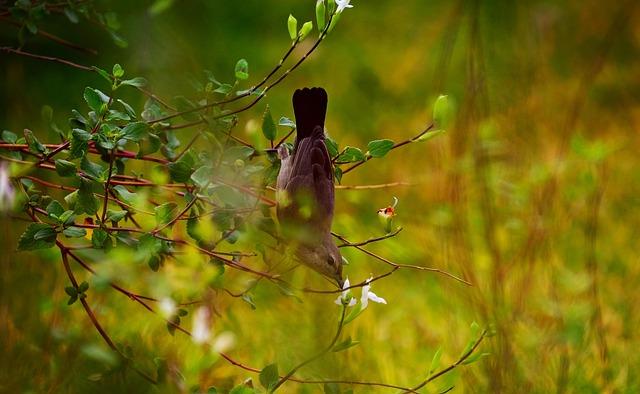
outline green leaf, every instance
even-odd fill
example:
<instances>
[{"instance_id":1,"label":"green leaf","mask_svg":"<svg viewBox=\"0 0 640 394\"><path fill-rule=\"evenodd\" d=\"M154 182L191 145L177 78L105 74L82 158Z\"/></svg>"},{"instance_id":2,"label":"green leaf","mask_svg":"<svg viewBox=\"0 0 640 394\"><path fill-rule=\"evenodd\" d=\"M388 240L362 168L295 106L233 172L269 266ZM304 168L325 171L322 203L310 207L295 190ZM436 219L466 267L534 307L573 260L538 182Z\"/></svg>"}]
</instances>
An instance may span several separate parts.
<instances>
[{"instance_id":1,"label":"green leaf","mask_svg":"<svg viewBox=\"0 0 640 394\"><path fill-rule=\"evenodd\" d=\"M193 182L199 187L204 187L211 182L211 177L213 173L213 166L202 166L192 173L190 177Z\"/></svg>"},{"instance_id":2,"label":"green leaf","mask_svg":"<svg viewBox=\"0 0 640 394\"><path fill-rule=\"evenodd\" d=\"M67 18L71 23L76 24L79 22L79 17L76 12L72 9L68 7L65 7L63 10L64 13Z\"/></svg>"},{"instance_id":3,"label":"green leaf","mask_svg":"<svg viewBox=\"0 0 640 394\"><path fill-rule=\"evenodd\" d=\"M88 142L91 138L91 134L81 129L72 129L72 137L71 141L69 159L73 159L82 157L86 155L88 148Z\"/></svg>"},{"instance_id":4,"label":"green leaf","mask_svg":"<svg viewBox=\"0 0 640 394\"><path fill-rule=\"evenodd\" d=\"M135 201L136 195L136 193L129 192L124 185L117 185L112 188L116 193L120 199L124 200L126 203L131 204Z\"/></svg>"},{"instance_id":5,"label":"green leaf","mask_svg":"<svg viewBox=\"0 0 640 394\"><path fill-rule=\"evenodd\" d=\"M67 305L71 305L77 301L78 297L77 295L74 295L70 297L67 303Z\"/></svg>"},{"instance_id":6,"label":"green leaf","mask_svg":"<svg viewBox=\"0 0 640 394\"><path fill-rule=\"evenodd\" d=\"M335 178L339 185L340 183L341 185L341 181L343 174L343 172L341 168L337 166L336 166L334 170L334 174Z\"/></svg>"},{"instance_id":7,"label":"green leaf","mask_svg":"<svg viewBox=\"0 0 640 394\"><path fill-rule=\"evenodd\" d=\"M83 95L85 100L90 108L97 113L100 113L103 104L109 101L107 97L107 101L102 100L104 95L96 89L90 87L86 87Z\"/></svg>"},{"instance_id":8,"label":"green leaf","mask_svg":"<svg viewBox=\"0 0 640 394\"><path fill-rule=\"evenodd\" d=\"M435 353L431 361L430 367L428 372L428 376L434 373L439 367L442 353L442 349L440 346Z\"/></svg>"},{"instance_id":9,"label":"green leaf","mask_svg":"<svg viewBox=\"0 0 640 394\"><path fill-rule=\"evenodd\" d=\"M383 139L381 140L376 140L369 142L368 147L368 153L371 157L375 158L379 158L383 157L391 150L394 145L394 141L387 139Z\"/></svg>"},{"instance_id":10,"label":"green leaf","mask_svg":"<svg viewBox=\"0 0 640 394\"><path fill-rule=\"evenodd\" d=\"M64 289L67 294L68 295L72 297L77 295L77 290L75 287L71 286L68 286Z\"/></svg>"},{"instance_id":11,"label":"green leaf","mask_svg":"<svg viewBox=\"0 0 640 394\"><path fill-rule=\"evenodd\" d=\"M277 131L276 126L271 114L270 109L268 104L263 115L262 128L263 135L269 140L272 141L277 137Z\"/></svg>"},{"instance_id":12,"label":"green leaf","mask_svg":"<svg viewBox=\"0 0 640 394\"><path fill-rule=\"evenodd\" d=\"M137 156L140 157L154 153L162 146L162 142L158 136L154 134L150 133L144 138L138 141L139 148Z\"/></svg>"},{"instance_id":13,"label":"green leaf","mask_svg":"<svg viewBox=\"0 0 640 394\"><path fill-rule=\"evenodd\" d=\"M250 306L252 310L254 310L256 309L256 305L251 295L247 293L244 293L241 298L244 301Z\"/></svg>"},{"instance_id":14,"label":"green leaf","mask_svg":"<svg viewBox=\"0 0 640 394\"><path fill-rule=\"evenodd\" d=\"M56 200L52 200L48 205L46 209L46 210L50 217L56 218L56 219L60 217L65 211L65 210L61 204Z\"/></svg>"},{"instance_id":15,"label":"green leaf","mask_svg":"<svg viewBox=\"0 0 640 394\"><path fill-rule=\"evenodd\" d=\"M136 77L134 78L121 81L121 85L127 85L135 87L143 87L147 85L147 81L145 78L141 77Z\"/></svg>"},{"instance_id":16,"label":"green leaf","mask_svg":"<svg viewBox=\"0 0 640 394\"><path fill-rule=\"evenodd\" d=\"M92 188L92 182L81 178L80 186L78 190L76 203L75 206L75 213L85 213L91 216L97 213L98 207L98 199L94 196Z\"/></svg>"},{"instance_id":17,"label":"green leaf","mask_svg":"<svg viewBox=\"0 0 640 394\"><path fill-rule=\"evenodd\" d=\"M144 122L135 122L129 124L121 130L122 136L124 139L137 142L145 138L148 134L149 126Z\"/></svg>"},{"instance_id":18,"label":"green leaf","mask_svg":"<svg viewBox=\"0 0 640 394\"><path fill-rule=\"evenodd\" d=\"M357 345L361 342L357 341L352 341L351 337L348 337L347 339L335 345L332 350L334 352L339 352L347 349Z\"/></svg>"},{"instance_id":19,"label":"green leaf","mask_svg":"<svg viewBox=\"0 0 640 394\"><path fill-rule=\"evenodd\" d=\"M77 227L72 226L63 230L63 233L66 237L71 238L78 238L85 237L87 233L85 229Z\"/></svg>"},{"instance_id":20,"label":"green leaf","mask_svg":"<svg viewBox=\"0 0 640 394\"><path fill-rule=\"evenodd\" d=\"M295 122L294 122L290 119L286 117L281 117L279 120L278 125L281 126L295 128L296 126Z\"/></svg>"},{"instance_id":21,"label":"green leaf","mask_svg":"<svg viewBox=\"0 0 640 394\"><path fill-rule=\"evenodd\" d=\"M275 386L279 380L279 376L277 364L273 363L268 365L263 368L259 375L259 379L261 384L265 389L270 390Z\"/></svg>"},{"instance_id":22,"label":"green leaf","mask_svg":"<svg viewBox=\"0 0 640 394\"><path fill-rule=\"evenodd\" d=\"M85 156L81 161L80 166L81 170L87 175L92 178L97 180L102 178L104 172L104 168L99 164L93 162L88 159L88 156Z\"/></svg>"},{"instance_id":23,"label":"green leaf","mask_svg":"<svg viewBox=\"0 0 640 394\"><path fill-rule=\"evenodd\" d=\"M342 154L338 157L337 161L343 163L363 161L366 158L362 151L358 148L347 146Z\"/></svg>"},{"instance_id":24,"label":"green leaf","mask_svg":"<svg viewBox=\"0 0 640 394\"><path fill-rule=\"evenodd\" d=\"M248 79L249 75L248 68L248 63L245 59L241 59L236 63L235 70L235 77L240 80L244 80Z\"/></svg>"},{"instance_id":25,"label":"green leaf","mask_svg":"<svg viewBox=\"0 0 640 394\"><path fill-rule=\"evenodd\" d=\"M196 160L195 154L190 150L189 150L178 160L167 165L171 179L176 182L180 183L189 181L191 174L193 173Z\"/></svg>"},{"instance_id":26,"label":"green leaf","mask_svg":"<svg viewBox=\"0 0 640 394\"><path fill-rule=\"evenodd\" d=\"M126 217L127 213L129 213L125 210L122 210L116 211L108 209L107 212L107 220L114 222L118 222Z\"/></svg>"},{"instance_id":27,"label":"green leaf","mask_svg":"<svg viewBox=\"0 0 640 394\"><path fill-rule=\"evenodd\" d=\"M136 114L134 110L129 104L124 101L120 99L117 99L117 102L121 104L127 113L130 117L135 119L136 118Z\"/></svg>"},{"instance_id":28,"label":"green leaf","mask_svg":"<svg viewBox=\"0 0 640 394\"><path fill-rule=\"evenodd\" d=\"M19 239L18 250L33 250L50 248L55 245L56 237L56 233L52 226L45 223L31 223L26 229Z\"/></svg>"},{"instance_id":29,"label":"green leaf","mask_svg":"<svg viewBox=\"0 0 640 394\"><path fill-rule=\"evenodd\" d=\"M308 21L304 23L299 32L300 40L302 40L312 31L313 27L313 22L309 21Z\"/></svg>"},{"instance_id":30,"label":"green leaf","mask_svg":"<svg viewBox=\"0 0 640 394\"><path fill-rule=\"evenodd\" d=\"M117 78L121 78L124 74L124 70L123 69L118 63L114 64L112 71L112 75Z\"/></svg>"},{"instance_id":31,"label":"green leaf","mask_svg":"<svg viewBox=\"0 0 640 394\"><path fill-rule=\"evenodd\" d=\"M79 292L83 293L87 291L89 288L89 284L85 281L83 281L79 286L78 288Z\"/></svg>"},{"instance_id":32,"label":"green leaf","mask_svg":"<svg viewBox=\"0 0 640 394\"><path fill-rule=\"evenodd\" d=\"M214 92L218 93L225 94L225 95L229 93L233 90L233 86L229 84L225 83L221 83L219 87L214 90Z\"/></svg>"},{"instance_id":33,"label":"green leaf","mask_svg":"<svg viewBox=\"0 0 640 394\"><path fill-rule=\"evenodd\" d=\"M159 227L160 226L170 222L173 218L173 211L177 208L177 204L172 202L167 203L163 204L154 208L155 213L156 223Z\"/></svg>"},{"instance_id":34,"label":"green leaf","mask_svg":"<svg viewBox=\"0 0 640 394\"><path fill-rule=\"evenodd\" d=\"M31 130L25 129L24 132L25 139L29 148L30 151L34 153L38 153L43 154L48 152L47 148L37 139Z\"/></svg>"},{"instance_id":35,"label":"green leaf","mask_svg":"<svg viewBox=\"0 0 640 394\"><path fill-rule=\"evenodd\" d=\"M62 177L68 177L76 175L76 164L72 162L65 160L61 159L57 159L55 162L55 166L57 174Z\"/></svg>"},{"instance_id":36,"label":"green leaf","mask_svg":"<svg viewBox=\"0 0 640 394\"><path fill-rule=\"evenodd\" d=\"M128 42L125 40L113 30L109 30L109 34L111 38L116 45L121 48L125 48L128 46Z\"/></svg>"},{"instance_id":37,"label":"green leaf","mask_svg":"<svg viewBox=\"0 0 640 394\"><path fill-rule=\"evenodd\" d=\"M451 117L451 110L448 101L448 96L444 95L440 95L436 100L433 106L433 121L438 129L445 129L448 125L449 121Z\"/></svg>"},{"instance_id":38,"label":"green leaf","mask_svg":"<svg viewBox=\"0 0 640 394\"><path fill-rule=\"evenodd\" d=\"M490 353L486 352L482 353L477 353L473 354L466 359L462 362L463 365L467 365L475 362L481 359L482 358L490 355Z\"/></svg>"},{"instance_id":39,"label":"green leaf","mask_svg":"<svg viewBox=\"0 0 640 394\"><path fill-rule=\"evenodd\" d=\"M338 155L339 151L337 142L331 138L327 136L326 138L325 136L325 144L327 148L329 154L331 158L333 158Z\"/></svg>"},{"instance_id":40,"label":"green leaf","mask_svg":"<svg viewBox=\"0 0 640 394\"><path fill-rule=\"evenodd\" d=\"M423 142L429 140L445 133L447 132L444 130L436 130L434 131L430 131L426 133L420 137L415 141L419 142Z\"/></svg>"},{"instance_id":41,"label":"green leaf","mask_svg":"<svg viewBox=\"0 0 640 394\"><path fill-rule=\"evenodd\" d=\"M78 192L77 190L75 191L70 193L65 196L64 199L67 204L67 206L71 209L75 211L75 208L77 204L78 196ZM78 212L81 213L83 212Z\"/></svg>"},{"instance_id":42,"label":"green leaf","mask_svg":"<svg viewBox=\"0 0 640 394\"><path fill-rule=\"evenodd\" d=\"M242 145L238 145L232 147L225 150L223 154L223 159L226 163L233 164L237 159L245 160L252 156L256 152L253 148L246 146Z\"/></svg>"},{"instance_id":43,"label":"green leaf","mask_svg":"<svg viewBox=\"0 0 640 394\"><path fill-rule=\"evenodd\" d=\"M325 27L326 23L325 18L325 9L326 9L324 0L318 0L316 3L316 9L315 7L316 17L316 22L319 30L322 31Z\"/></svg>"},{"instance_id":44,"label":"green leaf","mask_svg":"<svg viewBox=\"0 0 640 394\"><path fill-rule=\"evenodd\" d=\"M15 144L17 140L17 136L16 134L12 132L7 130L3 130L1 134L1 137L2 141L13 144Z\"/></svg>"},{"instance_id":45,"label":"green leaf","mask_svg":"<svg viewBox=\"0 0 640 394\"><path fill-rule=\"evenodd\" d=\"M149 267L150 267L152 271L157 272L159 269L162 262L162 257L158 255L151 255L147 263ZM171 329L175 329L175 327L171 326L169 326L171 331Z\"/></svg>"},{"instance_id":46,"label":"green leaf","mask_svg":"<svg viewBox=\"0 0 640 394\"><path fill-rule=\"evenodd\" d=\"M295 40L297 37L297 20L294 16L290 14L288 18L287 23L288 30L291 40Z\"/></svg>"},{"instance_id":47,"label":"green leaf","mask_svg":"<svg viewBox=\"0 0 640 394\"><path fill-rule=\"evenodd\" d=\"M348 315L345 317L344 321L344 325L345 325L351 322L361 314L361 313L365 310L359 307L355 307L357 308L352 308Z\"/></svg>"},{"instance_id":48,"label":"green leaf","mask_svg":"<svg viewBox=\"0 0 640 394\"><path fill-rule=\"evenodd\" d=\"M92 235L92 244L95 249L109 249L112 243L111 239L106 231L98 228L93 230Z\"/></svg>"},{"instance_id":49,"label":"green leaf","mask_svg":"<svg viewBox=\"0 0 640 394\"><path fill-rule=\"evenodd\" d=\"M337 24L342 14L343 13L337 13L332 17L328 28L327 29L327 33L331 33ZM332 2L330 0L329 5L331 10L331 8Z\"/></svg>"},{"instance_id":50,"label":"green leaf","mask_svg":"<svg viewBox=\"0 0 640 394\"><path fill-rule=\"evenodd\" d=\"M102 69L95 66L92 66L93 70L96 72L107 81L111 84L113 82L112 80L112 76L106 71Z\"/></svg>"},{"instance_id":51,"label":"green leaf","mask_svg":"<svg viewBox=\"0 0 640 394\"><path fill-rule=\"evenodd\" d=\"M126 113L116 110L109 110L108 114L105 119L108 121L128 121L132 118Z\"/></svg>"},{"instance_id":52,"label":"green leaf","mask_svg":"<svg viewBox=\"0 0 640 394\"><path fill-rule=\"evenodd\" d=\"M76 216L72 210L68 210L59 215L58 220L61 224L68 225L74 223Z\"/></svg>"}]
</instances>

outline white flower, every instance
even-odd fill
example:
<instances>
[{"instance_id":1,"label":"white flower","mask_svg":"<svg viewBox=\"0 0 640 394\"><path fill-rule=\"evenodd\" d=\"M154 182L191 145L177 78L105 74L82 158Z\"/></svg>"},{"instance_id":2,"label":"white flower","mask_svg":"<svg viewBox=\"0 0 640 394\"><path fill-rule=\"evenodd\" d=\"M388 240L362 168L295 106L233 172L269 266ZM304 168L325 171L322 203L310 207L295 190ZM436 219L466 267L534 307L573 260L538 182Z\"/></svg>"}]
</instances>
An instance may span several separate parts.
<instances>
[{"instance_id":1,"label":"white flower","mask_svg":"<svg viewBox=\"0 0 640 394\"><path fill-rule=\"evenodd\" d=\"M337 7L336 13L340 13L346 8L353 8L353 4L352 6L350 3L351 0L335 0Z\"/></svg>"},{"instance_id":2,"label":"white flower","mask_svg":"<svg viewBox=\"0 0 640 394\"><path fill-rule=\"evenodd\" d=\"M351 296L349 286L350 288L350 283L348 278L346 278L343 285L343 290L341 294L334 302L338 305L343 305L347 304L347 306L352 306L356 304L357 300Z\"/></svg>"},{"instance_id":3,"label":"white flower","mask_svg":"<svg viewBox=\"0 0 640 394\"><path fill-rule=\"evenodd\" d=\"M219 334L216 338L213 345L213 348L217 353L224 352L234 347L236 339L234 334L230 331L226 331Z\"/></svg>"},{"instance_id":4,"label":"white flower","mask_svg":"<svg viewBox=\"0 0 640 394\"><path fill-rule=\"evenodd\" d=\"M378 296L374 293L370 291L371 285L369 284L374 277L370 277L366 282L366 285L362 287L361 306L361 310L364 310L368 305L368 301L370 300L377 303L388 304L384 298Z\"/></svg>"},{"instance_id":5,"label":"white flower","mask_svg":"<svg viewBox=\"0 0 640 394\"><path fill-rule=\"evenodd\" d=\"M193 342L197 344L201 344L205 343L209 341L211 337L211 327L210 322L211 314L208 308L204 306L200 306L193 314L192 338Z\"/></svg>"},{"instance_id":6,"label":"white flower","mask_svg":"<svg viewBox=\"0 0 640 394\"><path fill-rule=\"evenodd\" d=\"M167 318L167 319L171 317L175 314L176 310L176 305L175 301L170 298L166 297L160 301L160 309L163 317Z\"/></svg>"},{"instance_id":7,"label":"white flower","mask_svg":"<svg viewBox=\"0 0 640 394\"><path fill-rule=\"evenodd\" d=\"M15 198L15 194L9 178L9 173L6 162L2 162L0 165L0 211L9 210L13 207L14 200Z\"/></svg>"}]
</instances>

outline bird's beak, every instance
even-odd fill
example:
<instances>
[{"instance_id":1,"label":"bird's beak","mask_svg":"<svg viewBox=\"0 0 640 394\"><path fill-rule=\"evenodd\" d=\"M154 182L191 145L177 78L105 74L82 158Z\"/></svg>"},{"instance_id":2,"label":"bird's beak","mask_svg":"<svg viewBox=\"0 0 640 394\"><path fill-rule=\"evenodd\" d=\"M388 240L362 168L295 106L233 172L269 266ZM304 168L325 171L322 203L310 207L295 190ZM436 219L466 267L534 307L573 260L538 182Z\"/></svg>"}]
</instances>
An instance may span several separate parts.
<instances>
[{"instance_id":1,"label":"bird's beak","mask_svg":"<svg viewBox=\"0 0 640 394\"><path fill-rule=\"evenodd\" d=\"M341 279L337 279L337 283L339 288L342 289L344 284L343 280Z\"/></svg>"}]
</instances>

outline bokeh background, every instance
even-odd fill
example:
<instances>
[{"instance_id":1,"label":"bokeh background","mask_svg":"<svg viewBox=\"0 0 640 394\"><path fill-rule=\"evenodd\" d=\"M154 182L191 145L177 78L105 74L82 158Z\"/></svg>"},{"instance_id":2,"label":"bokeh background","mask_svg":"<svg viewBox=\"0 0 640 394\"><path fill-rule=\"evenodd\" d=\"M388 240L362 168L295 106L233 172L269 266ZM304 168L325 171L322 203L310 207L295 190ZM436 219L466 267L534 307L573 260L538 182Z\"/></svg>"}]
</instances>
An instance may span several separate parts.
<instances>
[{"instance_id":1,"label":"bokeh background","mask_svg":"<svg viewBox=\"0 0 640 394\"><path fill-rule=\"evenodd\" d=\"M274 115L293 117L290 94L302 86L323 86L329 93L328 131L343 145L362 146L374 138L408 139L430 123L433 100L445 93L455 105L455 120L444 136L391 152L385 160L374 160L344 177L345 186L402 182L411 184L374 190L337 190L335 230L355 241L383 234L375 213L398 196L396 223L404 228L398 236L368 248L395 261L439 268L470 280L472 288L435 273L402 270L374 285L374 291L387 299L388 305L372 305L346 330L362 344L345 352L330 355L300 371L299 376L381 381L409 386L423 380L434 352L441 346L444 364L455 361L471 336L470 322L495 327L496 334L481 345L490 356L431 383L424 392L439 392L455 385L453 392L630 393L640 392L640 308L638 242L640 220L640 172L638 166L640 110L640 12L634 1L428 1L354 0L333 33L307 61L253 109L241 115L240 134L250 133L268 102ZM261 80L290 45L285 22L290 12L302 20L313 20L313 1L194 1L173 3L159 13L151 13L152 1L97 1L98 6L117 13L128 48L117 47L105 32L88 23L72 25L63 16L48 17L42 28L97 51L97 55L83 54L32 36L23 49L108 69L119 62L130 76L145 76L152 91L163 97L194 94L193 80L203 81L205 68L223 82L232 81L235 61L243 57L249 62L250 82ZM57 252L14 253L25 222L2 216L0 296L0 392L157 392L133 375L102 376L112 357L79 306L66 307L66 279ZM214 331L234 333L235 344L228 353L257 369L276 360L283 371L331 339L337 311L333 295L303 295L301 303L264 285L254 293L255 310L241 300L220 297ZM195 386L228 388L254 375L235 367L194 345L188 337L168 335L164 322L122 296L105 290L91 301L114 339L131 346L142 367L153 368L154 357L166 360L174 378L159 390L180 392ZM96 74L2 52L0 56L0 127L19 133L29 127L43 140L55 138L40 115L43 105L52 106L56 123L64 126L72 108L83 108L82 89L103 83ZM385 271L384 265L352 249L344 253L351 263L344 271L355 281ZM131 287L152 291L169 271L130 281ZM1 45L17 46L17 29L5 23L0 24ZM287 383L282 392L321 392L322 386ZM145 98L131 90L127 100L140 109ZM380 389L354 387L355 392L384 392ZM204 288L195 278L181 285Z\"/></svg>"}]
</instances>

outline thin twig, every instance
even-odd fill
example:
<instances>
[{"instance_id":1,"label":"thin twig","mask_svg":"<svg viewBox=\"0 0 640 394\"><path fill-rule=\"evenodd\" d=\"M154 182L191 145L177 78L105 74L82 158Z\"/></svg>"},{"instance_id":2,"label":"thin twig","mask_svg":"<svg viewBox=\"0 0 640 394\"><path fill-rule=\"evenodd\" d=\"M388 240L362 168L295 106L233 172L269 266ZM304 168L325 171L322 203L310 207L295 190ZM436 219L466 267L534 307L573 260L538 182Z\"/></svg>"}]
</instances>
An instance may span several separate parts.
<instances>
[{"instance_id":1,"label":"thin twig","mask_svg":"<svg viewBox=\"0 0 640 394\"><path fill-rule=\"evenodd\" d=\"M420 266L395 263L392 261L367 250L360 246L352 245L357 249L368 255L377 259L385 263L394 267L412 269L425 271L436 272L444 275L456 280L469 286L474 286L469 282L452 274L437 268L435 268ZM346 243L350 242L344 237L338 234L332 232L332 235L337 238Z\"/></svg>"},{"instance_id":2,"label":"thin twig","mask_svg":"<svg viewBox=\"0 0 640 394\"><path fill-rule=\"evenodd\" d=\"M432 122L428 127L412 138L393 145L390 150L396 149L405 145L416 141L428 132L433 129L434 125ZM343 175L350 172L361 165L367 162L373 157L367 156L365 159L352 165L352 166L346 169L342 173Z\"/></svg>"}]
</instances>

